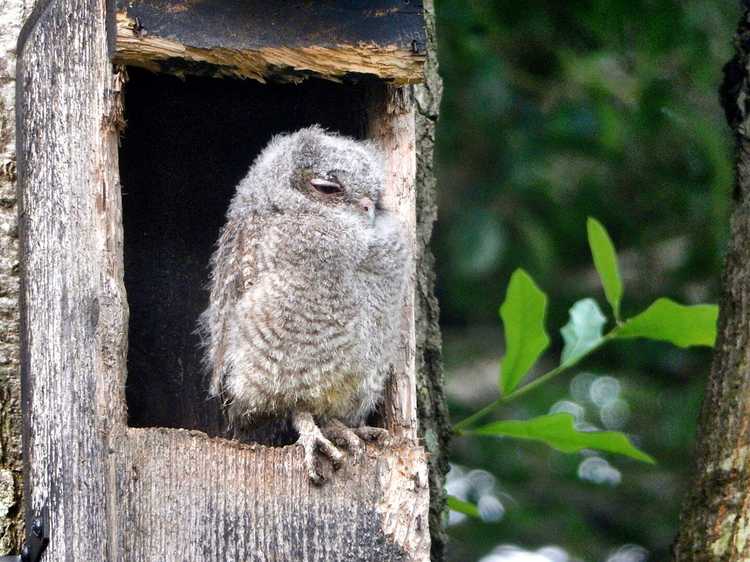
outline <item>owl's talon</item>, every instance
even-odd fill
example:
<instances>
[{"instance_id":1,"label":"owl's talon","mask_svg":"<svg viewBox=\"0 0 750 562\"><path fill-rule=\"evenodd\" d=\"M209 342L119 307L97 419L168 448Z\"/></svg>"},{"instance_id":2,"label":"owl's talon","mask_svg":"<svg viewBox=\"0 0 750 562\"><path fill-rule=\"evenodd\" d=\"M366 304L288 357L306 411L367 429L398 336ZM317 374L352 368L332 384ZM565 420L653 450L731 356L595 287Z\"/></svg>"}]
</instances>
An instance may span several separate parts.
<instances>
[{"instance_id":1,"label":"owl's talon","mask_svg":"<svg viewBox=\"0 0 750 562\"><path fill-rule=\"evenodd\" d=\"M319 455L323 455L329 458L334 469L338 469L340 467L343 454L326 439L322 435L310 434L301 435L297 443L303 447L304 453L304 461L310 480L315 484L322 484L325 478L322 472L318 469L319 459Z\"/></svg>"},{"instance_id":2,"label":"owl's talon","mask_svg":"<svg viewBox=\"0 0 750 562\"><path fill-rule=\"evenodd\" d=\"M353 429L353 431L361 440L365 441L374 442L380 445L386 444L390 434L386 429L377 427L365 426L361 426Z\"/></svg>"},{"instance_id":3,"label":"owl's talon","mask_svg":"<svg viewBox=\"0 0 750 562\"><path fill-rule=\"evenodd\" d=\"M333 419L328 421L326 425L322 428L324 434L339 445L345 447L353 457L355 462L363 455L363 448L360 437L356 433L356 431L349 428L339 420Z\"/></svg>"},{"instance_id":4,"label":"owl's talon","mask_svg":"<svg viewBox=\"0 0 750 562\"><path fill-rule=\"evenodd\" d=\"M292 419L293 424L299 435L297 443L303 447L304 453L304 461L310 480L315 484L321 484L325 479L321 472L316 468L316 463L318 459L317 452L327 457L336 471L341 466L344 456L323 434L320 429L316 424L311 414L304 412L295 414Z\"/></svg>"}]
</instances>

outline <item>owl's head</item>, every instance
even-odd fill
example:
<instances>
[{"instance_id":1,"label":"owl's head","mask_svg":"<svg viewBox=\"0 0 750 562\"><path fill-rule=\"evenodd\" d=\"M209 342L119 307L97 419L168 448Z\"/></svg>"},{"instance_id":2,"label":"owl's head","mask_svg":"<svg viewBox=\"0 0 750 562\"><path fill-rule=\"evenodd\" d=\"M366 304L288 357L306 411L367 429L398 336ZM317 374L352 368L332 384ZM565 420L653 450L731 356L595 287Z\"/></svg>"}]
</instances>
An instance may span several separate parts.
<instances>
[{"instance_id":1,"label":"owl's head","mask_svg":"<svg viewBox=\"0 0 750 562\"><path fill-rule=\"evenodd\" d=\"M238 198L257 210L262 209L275 212L317 214L336 216L347 215L372 224L379 206L384 183L382 158L379 152L369 143L329 133L317 125L290 134L274 137L256 160L247 176L238 187Z\"/></svg>"}]
</instances>

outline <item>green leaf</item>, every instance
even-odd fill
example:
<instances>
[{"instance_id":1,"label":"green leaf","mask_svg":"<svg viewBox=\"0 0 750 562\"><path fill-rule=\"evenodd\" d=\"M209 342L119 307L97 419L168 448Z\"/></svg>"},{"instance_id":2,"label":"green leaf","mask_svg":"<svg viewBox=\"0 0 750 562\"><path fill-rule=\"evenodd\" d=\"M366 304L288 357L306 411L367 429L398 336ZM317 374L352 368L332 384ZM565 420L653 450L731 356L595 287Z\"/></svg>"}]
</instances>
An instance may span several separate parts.
<instances>
[{"instance_id":1,"label":"green leaf","mask_svg":"<svg viewBox=\"0 0 750 562\"><path fill-rule=\"evenodd\" d=\"M651 463L655 462L652 457L636 448L625 435L619 432L605 431L584 432L576 430L574 426L574 417L568 413L557 413L538 417L526 421L516 420L499 421L465 432L485 436L502 436L543 442L555 449L567 453L571 453L586 449L592 449L625 455L644 462Z\"/></svg>"},{"instance_id":2,"label":"green leaf","mask_svg":"<svg viewBox=\"0 0 750 562\"><path fill-rule=\"evenodd\" d=\"M604 226L594 218L589 217L587 221L587 228L588 240L594 263L602 283L605 295L613 311L616 320L620 320L620 305L623 292L623 288L618 266L616 251L612 242Z\"/></svg>"},{"instance_id":3,"label":"green leaf","mask_svg":"<svg viewBox=\"0 0 750 562\"><path fill-rule=\"evenodd\" d=\"M452 510L476 518L481 518L479 510L477 506L467 501L458 498L454 496L448 495L447 498L447 506Z\"/></svg>"},{"instance_id":4,"label":"green leaf","mask_svg":"<svg viewBox=\"0 0 750 562\"><path fill-rule=\"evenodd\" d=\"M500 388L503 395L513 391L549 344L549 339L544 325L548 297L538 287L530 276L523 269L517 269L511 277L505 300L500 308L500 315L504 324L506 352L501 364Z\"/></svg>"},{"instance_id":5,"label":"green leaf","mask_svg":"<svg viewBox=\"0 0 750 562\"><path fill-rule=\"evenodd\" d=\"M640 314L628 320L614 331L614 338L645 338L669 342L679 347L700 346L713 346L716 338L718 313L718 305L700 305L686 306L665 298L660 298Z\"/></svg>"},{"instance_id":6,"label":"green leaf","mask_svg":"<svg viewBox=\"0 0 750 562\"><path fill-rule=\"evenodd\" d=\"M574 303L569 312L569 322L560 330L565 343L562 354L561 365L568 367L574 364L603 341L602 332L606 319L594 299L586 298Z\"/></svg>"}]
</instances>

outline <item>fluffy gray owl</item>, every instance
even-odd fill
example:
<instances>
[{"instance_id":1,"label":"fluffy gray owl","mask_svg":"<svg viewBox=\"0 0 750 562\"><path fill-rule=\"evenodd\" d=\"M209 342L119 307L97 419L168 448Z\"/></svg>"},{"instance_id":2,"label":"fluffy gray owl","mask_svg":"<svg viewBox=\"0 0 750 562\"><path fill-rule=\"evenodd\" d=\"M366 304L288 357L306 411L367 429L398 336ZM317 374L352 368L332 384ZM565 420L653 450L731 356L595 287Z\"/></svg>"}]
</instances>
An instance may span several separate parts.
<instances>
[{"instance_id":1,"label":"fluffy gray owl","mask_svg":"<svg viewBox=\"0 0 750 562\"><path fill-rule=\"evenodd\" d=\"M337 468L344 458L331 440L358 453L361 439L376 438L383 430L362 425L381 398L397 345L408 257L403 226L396 216L380 207L384 169L378 152L368 144L328 133L316 126L273 138L238 185L213 257L209 306L200 319L206 348L205 359L211 373L210 394L221 397L231 424L243 426L265 418L289 418L298 433L310 479L316 482L323 480L315 456L322 452Z\"/></svg>"}]
</instances>

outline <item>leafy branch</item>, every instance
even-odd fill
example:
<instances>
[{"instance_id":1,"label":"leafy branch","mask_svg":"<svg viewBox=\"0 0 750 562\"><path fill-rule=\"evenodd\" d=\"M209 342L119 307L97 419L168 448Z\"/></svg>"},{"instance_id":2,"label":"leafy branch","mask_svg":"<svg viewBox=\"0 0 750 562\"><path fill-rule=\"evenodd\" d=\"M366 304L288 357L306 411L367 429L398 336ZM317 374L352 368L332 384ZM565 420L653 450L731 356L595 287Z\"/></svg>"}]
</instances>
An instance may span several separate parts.
<instances>
[{"instance_id":1,"label":"leafy branch","mask_svg":"<svg viewBox=\"0 0 750 562\"><path fill-rule=\"evenodd\" d=\"M456 424L453 429L456 434L515 438L541 441L560 451L573 452L586 448L622 454L641 461L653 463L653 458L636 448L624 433L611 431L578 431L570 414L562 413L541 416L528 420L503 420L478 427L474 426L503 405L520 397L567 371L608 343L626 339L643 338L668 342L680 347L699 346L714 346L718 308L714 305L685 306L666 298L660 298L639 314L627 319L620 317L623 288L614 246L605 228L595 219L589 218L587 222L588 240L595 266L601 280L605 296L613 315L613 327L604 334L607 319L593 298L584 298L570 308L568 323L560 330L564 345L559 365L530 381L521 384L549 345L550 339L545 327L548 297L523 269L516 270L511 278L505 299L499 310L505 331L506 353L501 362L501 371L498 382L500 394L498 398Z\"/></svg>"}]
</instances>

